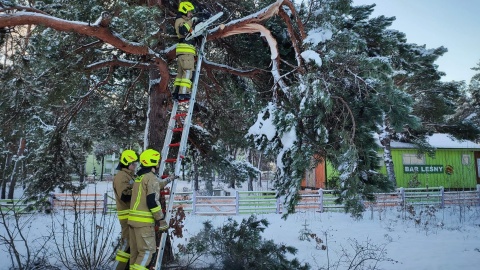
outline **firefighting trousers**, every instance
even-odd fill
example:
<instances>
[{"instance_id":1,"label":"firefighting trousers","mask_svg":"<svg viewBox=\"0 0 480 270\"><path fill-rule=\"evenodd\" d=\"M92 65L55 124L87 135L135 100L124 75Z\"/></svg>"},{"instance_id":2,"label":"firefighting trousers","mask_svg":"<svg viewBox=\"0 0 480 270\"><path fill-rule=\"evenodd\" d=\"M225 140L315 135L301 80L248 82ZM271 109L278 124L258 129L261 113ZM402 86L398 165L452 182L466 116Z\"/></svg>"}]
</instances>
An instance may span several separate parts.
<instances>
[{"instance_id":1,"label":"firefighting trousers","mask_svg":"<svg viewBox=\"0 0 480 270\"><path fill-rule=\"evenodd\" d=\"M184 54L177 57L178 66L176 80L175 78L174 86L179 86L179 94L191 94L192 83L191 79L193 74L193 70L195 69L195 59L194 55L190 54Z\"/></svg>"},{"instance_id":2,"label":"firefighting trousers","mask_svg":"<svg viewBox=\"0 0 480 270\"><path fill-rule=\"evenodd\" d=\"M115 269L118 270L122 270L127 269L128 262L130 258L129 236L129 231L128 220L124 219L126 220L120 220L121 230L121 240L119 250L118 248L116 256Z\"/></svg>"},{"instance_id":3,"label":"firefighting trousers","mask_svg":"<svg viewBox=\"0 0 480 270\"><path fill-rule=\"evenodd\" d=\"M130 257L130 269L146 269L150 262L156 250L155 233L153 223L152 226L138 227L131 227L131 225L129 229Z\"/></svg>"}]
</instances>

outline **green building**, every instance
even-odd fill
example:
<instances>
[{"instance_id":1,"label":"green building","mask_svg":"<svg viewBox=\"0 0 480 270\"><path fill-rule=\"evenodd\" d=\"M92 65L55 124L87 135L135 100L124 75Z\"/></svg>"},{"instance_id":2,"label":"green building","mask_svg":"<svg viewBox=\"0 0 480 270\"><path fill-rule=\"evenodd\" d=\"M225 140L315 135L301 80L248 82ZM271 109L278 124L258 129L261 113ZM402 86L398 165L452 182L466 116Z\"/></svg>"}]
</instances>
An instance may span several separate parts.
<instances>
[{"instance_id":1,"label":"green building","mask_svg":"<svg viewBox=\"0 0 480 270\"><path fill-rule=\"evenodd\" d=\"M445 134L434 134L428 138L429 144L436 149L434 157L431 157L425 154L418 154L415 144L396 142L391 142L391 150L397 184L397 187L443 187L447 189L475 189L480 183L480 145L470 141L460 141ZM318 164L317 167L306 173L305 178L302 182L301 188L330 188L325 181L338 174L327 160L326 164ZM379 171L386 175L386 168L383 162ZM378 142L379 148L378 155L383 158L383 149Z\"/></svg>"},{"instance_id":2,"label":"green building","mask_svg":"<svg viewBox=\"0 0 480 270\"><path fill-rule=\"evenodd\" d=\"M391 142L391 149L394 168L398 187L440 187L456 189L471 188L475 188L477 184L480 184L480 145L470 141L460 141L446 134L434 134L428 137L429 144L436 149L434 158L424 154L418 154L414 144L395 142ZM386 166L383 164L381 172L386 174ZM383 149L378 153L383 155Z\"/></svg>"},{"instance_id":3,"label":"green building","mask_svg":"<svg viewBox=\"0 0 480 270\"><path fill-rule=\"evenodd\" d=\"M116 168L119 162L119 154L106 155L102 160L97 160L93 154L89 154L87 158L85 166L85 172L87 176L87 181L93 181L94 175L95 172L95 180L98 181L101 179L105 181L112 181L114 176L116 172Z\"/></svg>"}]
</instances>

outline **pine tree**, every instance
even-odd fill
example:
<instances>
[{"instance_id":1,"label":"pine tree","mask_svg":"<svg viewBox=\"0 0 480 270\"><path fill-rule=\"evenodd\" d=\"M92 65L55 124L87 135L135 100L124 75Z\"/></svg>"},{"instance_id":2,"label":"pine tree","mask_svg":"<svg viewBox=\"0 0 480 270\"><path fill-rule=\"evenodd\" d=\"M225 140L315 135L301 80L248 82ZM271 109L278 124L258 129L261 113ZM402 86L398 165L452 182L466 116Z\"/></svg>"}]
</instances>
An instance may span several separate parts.
<instances>
[{"instance_id":1,"label":"pine tree","mask_svg":"<svg viewBox=\"0 0 480 270\"><path fill-rule=\"evenodd\" d=\"M257 220L256 216L250 216L248 219L244 219L239 223L230 218L225 225L219 228L214 228L210 222L205 222L202 230L198 234L191 238L187 245L181 248L183 254L187 256L202 257L212 256L215 262L209 265L209 269L305 269L310 269L309 264L302 264L296 259L289 260L286 255L295 255L297 251L295 247L282 244L276 244L271 240L267 241L261 238L261 234L268 225L268 221L264 219Z\"/></svg>"},{"instance_id":2,"label":"pine tree","mask_svg":"<svg viewBox=\"0 0 480 270\"><path fill-rule=\"evenodd\" d=\"M451 114L455 99L460 97L454 87L437 83L442 74L433 62L446 51L444 47L428 50L415 44L407 44L403 33L388 29L394 19L383 17L368 19L375 5L353 7L350 0L314 0L296 7L292 1L223 1L216 3L197 3L199 11L214 14L222 10L225 29L217 28L210 33L195 112L198 116L191 134L191 145L199 150L195 161L203 164L214 162L213 168L224 175L244 181L259 172L248 160L238 162L235 157L248 152L253 141L257 150L276 160L278 172L276 186L288 205L288 210L293 212L300 183L311 164L312 156L319 162L330 161L340 174L343 199L353 202L350 209L359 209L362 200L369 199L372 191L389 189L393 184L378 173L378 160L375 136L387 129L389 137L381 137L387 148L388 141L405 127L415 130L418 118L430 121L439 127L440 119L427 119L427 100L432 97L442 111L442 115ZM170 73L173 68L175 39L171 38L173 18L178 4L171 1L66 1L56 0L39 3L30 9L29 19L41 25L27 30L29 43L22 47L27 54L15 53L17 66L26 62L29 67L25 85L41 93L34 103L42 121L54 131L30 140L40 146L31 159L41 161L41 157L69 157L63 163L67 166L78 166L75 153L87 153L95 142L113 141L120 146L145 142L143 147L161 148L168 116ZM22 8L10 5L3 5L12 15L0 15L0 28L15 31L22 22L15 13ZM12 71L5 93L19 90L19 77ZM55 185L71 182L65 174L57 172L63 182ZM3 143L19 141L8 133ZM46 167L32 172L36 181ZM33 120L25 113L22 125ZM21 113L31 108L27 102ZM59 145L75 145L63 150ZM48 14L38 17L39 10ZM2 111L9 107L2 103Z\"/></svg>"},{"instance_id":3,"label":"pine tree","mask_svg":"<svg viewBox=\"0 0 480 270\"><path fill-rule=\"evenodd\" d=\"M467 86L463 86L461 94L455 103L455 112L452 114L446 117L447 123L445 126L452 131L448 132L457 136L456 137L460 139L479 140L480 114L480 73L476 73L472 78ZM476 67L472 68L473 70L480 71L480 62ZM449 123L453 123L450 126Z\"/></svg>"}]
</instances>

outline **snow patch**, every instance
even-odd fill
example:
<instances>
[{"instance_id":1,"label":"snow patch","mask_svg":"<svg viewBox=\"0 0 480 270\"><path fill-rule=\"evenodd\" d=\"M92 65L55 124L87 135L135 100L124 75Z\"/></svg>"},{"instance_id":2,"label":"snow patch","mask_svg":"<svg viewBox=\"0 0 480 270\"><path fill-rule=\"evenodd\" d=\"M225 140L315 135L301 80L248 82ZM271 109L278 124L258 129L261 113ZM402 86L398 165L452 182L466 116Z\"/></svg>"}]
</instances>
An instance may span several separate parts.
<instances>
[{"instance_id":1,"label":"snow patch","mask_svg":"<svg viewBox=\"0 0 480 270\"><path fill-rule=\"evenodd\" d=\"M310 43L312 46L316 46L320 43L322 43L332 38L333 34L332 30L328 29L318 28L316 28L309 31L304 41L304 44Z\"/></svg>"},{"instance_id":2,"label":"snow patch","mask_svg":"<svg viewBox=\"0 0 480 270\"><path fill-rule=\"evenodd\" d=\"M273 103L269 103L267 107L257 115L257 121L250 127L247 136L253 135L255 139L260 139L264 134L268 140L272 140L274 137L276 133L276 128L274 124L273 123L274 118L273 114L275 110L275 105L274 107ZM269 117L265 119L264 120L265 115L268 111Z\"/></svg>"},{"instance_id":3,"label":"snow patch","mask_svg":"<svg viewBox=\"0 0 480 270\"><path fill-rule=\"evenodd\" d=\"M302 58L304 58L308 63L308 61L312 61L320 67L322 66L322 62L321 58L319 54L312 50L307 50L301 53Z\"/></svg>"}]
</instances>

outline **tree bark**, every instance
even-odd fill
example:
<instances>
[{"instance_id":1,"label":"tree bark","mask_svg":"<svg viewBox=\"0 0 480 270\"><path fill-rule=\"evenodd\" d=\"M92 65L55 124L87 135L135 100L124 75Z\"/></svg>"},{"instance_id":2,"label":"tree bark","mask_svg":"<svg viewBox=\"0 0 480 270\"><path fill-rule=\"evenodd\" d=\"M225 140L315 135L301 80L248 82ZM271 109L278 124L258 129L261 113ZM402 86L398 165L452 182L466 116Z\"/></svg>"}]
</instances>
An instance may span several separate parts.
<instances>
[{"instance_id":1,"label":"tree bark","mask_svg":"<svg viewBox=\"0 0 480 270\"><path fill-rule=\"evenodd\" d=\"M11 174L10 178L10 182L9 191L7 197L7 199L13 199L14 191L16 183L18 177L16 177L17 169L19 165L20 162L23 162L23 155L25 148L26 144L26 140L25 138L21 138L19 144L18 150L17 153L17 157L14 161L14 167Z\"/></svg>"},{"instance_id":2,"label":"tree bark","mask_svg":"<svg viewBox=\"0 0 480 270\"><path fill-rule=\"evenodd\" d=\"M389 127L389 121L385 119L385 126L383 134L385 134L380 137L380 141L382 145L384 150L384 154L383 154L385 166L386 166L387 176L390 182L396 187L397 185L396 178L394 170L394 165L392 157L391 148L391 131Z\"/></svg>"},{"instance_id":3,"label":"tree bark","mask_svg":"<svg viewBox=\"0 0 480 270\"><path fill-rule=\"evenodd\" d=\"M75 32L79 34L97 38L125 52L137 55L146 55L152 53L147 46L141 44L129 42L123 39L117 34L111 31L108 27L102 26L100 24L93 24L81 22L76 22L60 19L52 16L31 12L16 12L18 13L6 14L0 14L0 28L10 27L20 25L40 25L64 32Z\"/></svg>"},{"instance_id":4,"label":"tree bark","mask_svg":"<svg viewBox=\"0 0 480 270\"><path fill-rule=\"evenodd\" d=\"M259 185L258 185L261 189L262 185L262 175L261 166L262 158L262 154L263 153L259 152L258 161L258 165L257 167L259 171L259 178L258 176Z\"/></svg>"},{"instance_id":5,"label":"tree bark","mask_svg":"<svg viewBox=\"0 0 480 270\"><path fill-rule=\"evenodd\" d=\"M169 118L168 112L172 105L170 97L171 95L168 89L168 82L170 78L166 62L162 61L158 61L159 70L155 69L149 71L150 83L150 92L149 107L146 130L146 139L144 145L145 149L152 148L160 152L162 149Z\"/></svg>"},{"instance_id":6,"label":"tree bark","mask_svg":"<svg viewBox=\"0 0 480 270\"><path fill-rule=\"evenodd\" d=\"M1 199L5 199L6 198L6 194L7 176L7 171L10 166L12 157L13 156L9 153L11 152L7 152L5 156L5 162L2 174L1 191Z\"/></svg>"},{"instance_id":7,"label":"tree bark","mask_svg":"<svg viewBox=\"0 0 480 270\"><path fill-rule=\"evenodd\" d=\"M253 178L249 173L248 178L248 191L253 191ZM248 161L252 164L253 164L253 160L254 160L252 152L250 149L247 149L247 153Z\"/></svg>"}]
</instances>

